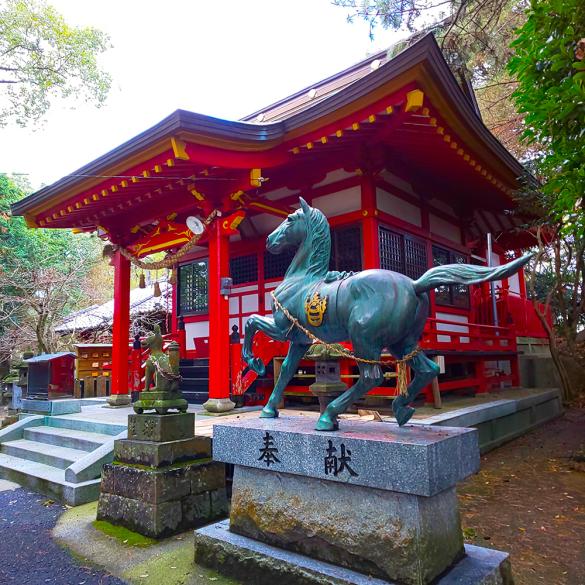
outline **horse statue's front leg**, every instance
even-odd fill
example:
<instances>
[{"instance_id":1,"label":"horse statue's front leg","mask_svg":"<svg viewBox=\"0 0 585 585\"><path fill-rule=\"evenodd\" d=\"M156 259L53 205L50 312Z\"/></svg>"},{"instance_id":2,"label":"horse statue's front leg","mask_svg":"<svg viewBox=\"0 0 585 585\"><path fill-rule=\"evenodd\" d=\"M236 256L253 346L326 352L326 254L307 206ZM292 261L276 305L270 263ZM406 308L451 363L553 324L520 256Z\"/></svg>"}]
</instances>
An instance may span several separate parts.
<instances>
[{"instance_id":1,"label":"horse statue's front leg","mask_svg":"<svg viewBox=\"0 0 585 585\"><path fill-rule=\"evenodd\" d=\"M242 349L242 357L248 367L260 376L264 375L265 371L265 366L261 359L253 356L253 340L256 332L261 331L271 338L278 341L285 341L285 336L281 330L277 327L272 317L267 317L255 314L248 319L245 326L245 332L244 341Z\"/></svg>"},{"instance_id":2,"label":"horse statue's front leg","mask_svg":"<svg viewBox=\"0 0 585 585\"><path fill-rule=\"evenodd\" d=\"M311 344L305 344L291 343L286 357L283 362L278 380L276 381L274 389L267 403L263 409L260 416L262 418L274 418L278 417L278 406L281 402L284 390L296 372L299 363Z\"/></svg>"}]
</instances>

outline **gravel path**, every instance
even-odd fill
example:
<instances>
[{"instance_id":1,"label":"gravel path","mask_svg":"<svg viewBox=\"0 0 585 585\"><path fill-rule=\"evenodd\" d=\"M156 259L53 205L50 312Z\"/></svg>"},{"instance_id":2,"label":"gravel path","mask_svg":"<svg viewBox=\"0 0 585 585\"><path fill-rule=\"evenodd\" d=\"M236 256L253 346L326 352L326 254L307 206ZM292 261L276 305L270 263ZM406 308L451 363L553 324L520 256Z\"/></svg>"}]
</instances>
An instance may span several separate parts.
<instances>
[{"instance_id":1,"label":"gravel path","mask_svg":"<svg viewBox=\"0 0 585 585\"><path fill-rule=\"evenodd\" d=\"M585 464L582 459L585 455L585 408L568 409L563 416L493 451L482 457L481 471L458 487L464 533L468 542L510 552L515 585L585 585Z\"/></svg>"},{"instance_id":2,"label":"gravel path","mask_svg":"<svg viewBox=\"0 0 585 585\"><path fill-rule=\"evenodd\" d=\"M14 583L20 585L126 585L123 581L107 573L77 564L71 556L51 540L51 530L65 508L57 503L50 504L46 497L30 492L23 488L0 492L0 584L7 585Z\"/></svg>"}]
</instances>

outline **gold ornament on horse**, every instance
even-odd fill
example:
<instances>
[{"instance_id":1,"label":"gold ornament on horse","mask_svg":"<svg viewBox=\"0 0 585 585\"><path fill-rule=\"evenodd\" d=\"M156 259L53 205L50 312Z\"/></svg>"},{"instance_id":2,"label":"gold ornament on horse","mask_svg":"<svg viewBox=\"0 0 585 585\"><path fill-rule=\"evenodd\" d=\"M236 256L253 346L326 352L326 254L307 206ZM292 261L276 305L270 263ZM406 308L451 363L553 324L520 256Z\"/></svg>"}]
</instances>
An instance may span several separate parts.
<instances>
[{"instance_id":1,"label":"gold ornament on horse","mask_svg":"<svg viewBox=\"0 0 585 585\"><path fill-rule=\"evenodd\" d=\"M321 297L317 290L311 297L307 297L305 304L305 311L308 323L313 326L319 327L323 322L323 318L327 308L327 297Z\"/></svg>"}]
</instances>

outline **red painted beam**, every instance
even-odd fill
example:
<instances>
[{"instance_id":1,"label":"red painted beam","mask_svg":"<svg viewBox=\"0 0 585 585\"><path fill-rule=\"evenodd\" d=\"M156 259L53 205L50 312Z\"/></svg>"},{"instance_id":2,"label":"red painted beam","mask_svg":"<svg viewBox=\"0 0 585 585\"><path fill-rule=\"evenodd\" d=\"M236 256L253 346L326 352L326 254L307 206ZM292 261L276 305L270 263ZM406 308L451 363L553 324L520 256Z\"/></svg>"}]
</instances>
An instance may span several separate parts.
<instances>
[{"instance_id":1,"label":"red painted beam","mask_svg":"<svg viewBox=\"0 0 585 585\"><path fill-rule=\"evenodd\" d=\"M221 220L215 220L210 228L209 241L209 272L208 281L209 315L210 330L209 335L209 400L204 406L211 411L230 410L234 406L229 407L230 385L229 367L230 363L229 322L229 302L227 296L221 294L221 277L229 277L229 238L221 227Z\"/></svg>"},{"instance_id":2,"label":"red painted beam","mask_svg":"<svg viewBox=\"0 0 585 585\"><path fill-rule=\"evenodd\" d=\"M369 174L362 176L361 185L361 205L363 217L362 222L363 256L363 269L373 269L380 268L379 243L377 211L376 206L376 188L375 179Z\"/></svg>"}]
</instances>

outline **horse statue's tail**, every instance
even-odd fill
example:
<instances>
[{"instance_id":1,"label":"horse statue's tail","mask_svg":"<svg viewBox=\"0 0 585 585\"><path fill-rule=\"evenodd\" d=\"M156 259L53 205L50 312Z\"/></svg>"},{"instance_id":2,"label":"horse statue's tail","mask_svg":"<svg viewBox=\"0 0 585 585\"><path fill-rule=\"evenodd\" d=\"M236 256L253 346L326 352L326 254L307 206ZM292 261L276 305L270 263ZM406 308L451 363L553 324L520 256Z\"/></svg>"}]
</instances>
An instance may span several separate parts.
<instances>
[{"instance_id":1,"label":"horse statue's tail","mask_svg":"<svg viewBox=\"0 0 585 585\"><path fill-rule=\"evenodd\" d=\"M512 275L528 262L533 254L527 254L506 264L494 267L485 267L466 264L451 264L434 267L425 272L419 279L413 282L414 288L417 294L422 293L443 285L461 284L468 285L498 280Z\"/></svg>"}]
</instances>

